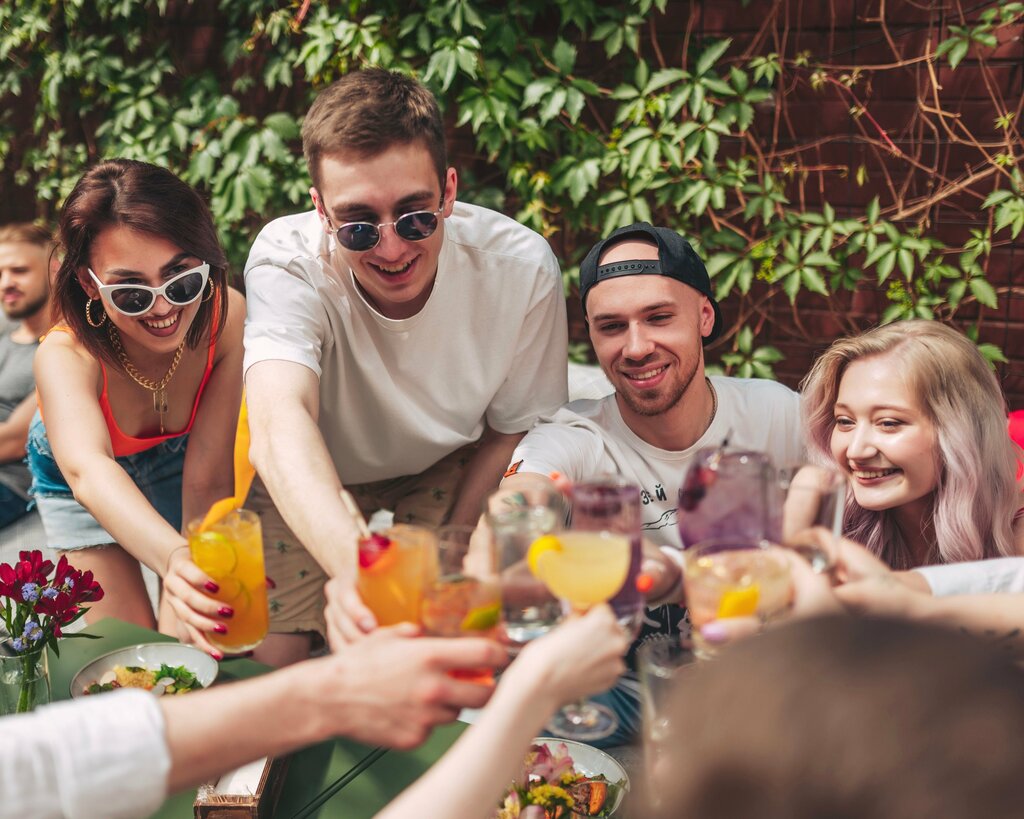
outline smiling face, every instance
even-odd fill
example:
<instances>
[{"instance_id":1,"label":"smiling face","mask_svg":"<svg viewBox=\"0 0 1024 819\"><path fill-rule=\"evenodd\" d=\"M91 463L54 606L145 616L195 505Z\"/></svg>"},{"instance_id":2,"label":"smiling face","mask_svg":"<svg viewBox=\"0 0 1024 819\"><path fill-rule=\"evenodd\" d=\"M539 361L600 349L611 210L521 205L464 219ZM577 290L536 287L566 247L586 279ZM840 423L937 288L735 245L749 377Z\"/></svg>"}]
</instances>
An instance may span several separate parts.
<instances>
[{"instance_id":1,"label":"smiling face","mask_svg":"<svg viewBox=\"0 0 1024 819\"><path fill-rule=\"evenodd\" d=\"M50 293L48 252L44 247L27 242L1 242L0 247L0 296L4 313L11 319L20 320L32 317L46 306Z\"/></svg>"},{"instance_id":2,"label":"smiling face","mask_svg":"<svg viewBox=\"0 0 1024 819\"><path fill-rule=\"evenodd\" d=\"M173 277L202 263L201 259L186 252L169 240L119 225L103 229L93 242L89 256L89 266L102 284L138 284L154 287L160 286ZM200 308L201 299L184 306L173 305L162 296L158 296L149 310L140 316L128 316L121 313L111 304L104 300L103 305L109 320L116 326L127 346L133 342L154 353L161 354L174 351L184 338ZM97 288L86 270L79 270L77 278L91 299L100 299Z\"/></svg>"},{"instance_id":3,"label":"smiling face","mask_svg":"<svg viewBox=\"0 0 1024 819\"><path fill-rule=\"evenodd\" d=\"M841 379L834 410L835 422L831 437L831 451L839 465L850 475L855 499L862 508L873 511L894 510L926 502L937 487L939 475L937 438L934 425L903 376L904 367L900 358L892 353L857 360L847 366Z\"/></svg>"},{"instance_id":4,"label":"smiling face","mask_svg":"<svg viewBox=\"0 0 1024 819\"><path fill-rule=\"evenodd\" d=\"M408 212L441 210L441 220L435 232L425 240L413 241L400 238L391 224L380 228L380 241L374 248L361 252L349 250L336 241L338 259L350 268L368 301L384 316L394 319L409 318L420 311L429 297L437 270L444 234L444 219L451 214L457 190L455 170L448 168L443 191L430 153L421 141L396 144L373 156L339 153L328 154L320 161L319 188L310 191L326 229L333 233L340 226L350 222L391 223Z\"/></svg>"},{"instance_id":5,"label":"smiling face","mask_svg":"<svg viewBox=\"0 0 1024 819\"><path fill-rule=\"evenodd\" d=\"M613 385L625 410L640 416L654 416L667 412L678 404L698 375L703 375L703 338L710 333L714 323L714 313L709 301L695 289L668 277L659 275L628 275L601 281L590 290L587 297L587 313L591 339L600 364ZM646 241L627 240L613 246L599 260L600 265L629 260L658 259L657 248Z\"/></svg>"}]
</instances>

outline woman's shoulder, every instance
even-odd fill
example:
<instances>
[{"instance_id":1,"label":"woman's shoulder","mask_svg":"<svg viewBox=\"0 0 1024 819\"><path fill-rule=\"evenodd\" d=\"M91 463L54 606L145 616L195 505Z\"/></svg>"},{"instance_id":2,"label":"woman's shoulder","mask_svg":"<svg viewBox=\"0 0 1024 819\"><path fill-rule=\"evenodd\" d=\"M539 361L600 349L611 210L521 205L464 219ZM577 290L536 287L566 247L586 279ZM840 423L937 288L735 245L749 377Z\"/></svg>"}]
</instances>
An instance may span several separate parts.
<instances>
[{"instance_id":1,"label":"woman's shoulder","mask_svg":"<svg viewBox=\"0 0 1024 819\"><path fill-rule=\"evenodd\" d=\"M68 329L54 328L42 337L34 359L34 370L37 388L41 392L47 392L47 386L52 385L61 388L71 383L92 384L100 384L100 363Z\"/></svg>"},{"instance_id":2,"label":"woman's shoulder","mask_svg":"<svg viewBox=\"0 0 1024 819\"><path fill-rule=\"evenodd\" d=\"M57 325L42 336L36 355L37 361L41 359L68 359L71 355L81 360L83 364L90 363L95 366L97 365L96 359L85 347L67 326Z\"/></svg>"}]
</instances>

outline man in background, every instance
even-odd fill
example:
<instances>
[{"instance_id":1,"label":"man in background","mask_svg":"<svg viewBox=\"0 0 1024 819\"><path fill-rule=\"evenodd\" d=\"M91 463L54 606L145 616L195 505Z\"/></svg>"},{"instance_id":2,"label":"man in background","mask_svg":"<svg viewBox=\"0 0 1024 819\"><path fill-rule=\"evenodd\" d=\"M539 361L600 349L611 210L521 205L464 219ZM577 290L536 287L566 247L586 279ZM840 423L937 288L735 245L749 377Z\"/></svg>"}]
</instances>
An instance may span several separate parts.
<instances>
[{"instance_id":1,"label":"man in background","mask_svg":"<svg viewBox=\"0 0 1024 819\"><path fill-rule=\"evenodd\" d=\"M8 526L28 512L28 490L31 480L28 470L23 462L29 425L36 408L33 359L40 337L51 325L50 282L57 265L51 232L45 228L29 223L14 223L0 226L0 295L3 313L11 323L0 332L0 528Z\"/></svg>"}]
</instances>

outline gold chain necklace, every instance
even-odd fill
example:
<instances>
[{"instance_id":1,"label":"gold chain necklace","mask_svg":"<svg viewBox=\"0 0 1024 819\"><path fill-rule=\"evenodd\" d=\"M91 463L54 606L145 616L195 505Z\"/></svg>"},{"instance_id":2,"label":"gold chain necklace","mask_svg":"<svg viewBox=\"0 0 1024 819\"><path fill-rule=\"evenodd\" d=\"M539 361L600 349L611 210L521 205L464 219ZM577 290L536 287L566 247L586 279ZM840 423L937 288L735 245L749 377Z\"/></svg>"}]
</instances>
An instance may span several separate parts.
<instances>
[{"instance_id":1,"label":"gold chain necklace","mask_svg":"<svg viewBox=\"0 0 1024 819\"><path fill-rule=\"evenodd\" d=\"M706 429L710 428L717 414L718 406L718 396L713 384L709 378L705 377L706 382L711 394L712 400L712 408Z\"/></svg>"},{"instance_id":2,"label":"gold chain necklace","mask_svg":"<svg viewBox=\"0 0 1024 819\"><path fill-rule=\"evenodd\" d=\"M165 434L164 416L168 409L166 387L173 377L180 362L185 344L184 338L179 345L169 368L161 380L157 382L142 375L130 360L123 346L118 332L112 323L108 323L108 336L120 363L127 374L134 382L153 393L153 409L159 414L160 435Z\"/></svg>"}]
</instances>

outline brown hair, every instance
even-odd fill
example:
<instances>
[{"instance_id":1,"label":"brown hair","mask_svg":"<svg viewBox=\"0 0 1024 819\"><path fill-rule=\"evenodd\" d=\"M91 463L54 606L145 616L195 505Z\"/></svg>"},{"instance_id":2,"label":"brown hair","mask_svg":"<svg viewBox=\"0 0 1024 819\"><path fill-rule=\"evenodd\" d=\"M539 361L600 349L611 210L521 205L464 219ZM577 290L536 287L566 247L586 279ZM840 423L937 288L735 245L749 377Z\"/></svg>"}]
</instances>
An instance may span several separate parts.
<instances>
[{"instance_id":1,"label":"brown hair","mask_svg":"<svg viewBox=\"0 0 1024 819\"><path fill-rule=\"evenodd\" d=\"M54 238L51 230L41 225L25 222L11 223L0 226L0 243L26 243L38 246L49 252L54 247Z\"/></svg>"},{"instance_id":2,"label":"brown hair","mask_svg":"<svg viewBox=\"0 0 1024 819\"><path fill-rule=\"evenodd\" d=\"M444 127L439 107L433 94L413 77L379 68L369 68L347 74L320 92L305 117L302 128L303 151L314 186L319 186L320 161L324 154L347 151L368 157L376 156L395 145L422 140L432 158L443 191L447 164Z\"/></svg>"},{"instance_id":3,"label":"brown hair","mask_svg":"<svg viewBox=\"0 0 1024 819\"><path fill-rule=\"evenodd\" d=\"M101 231L111 226L121 226L163 238L210 265L210 285L223 296L203 301L185 339L190 348L196 348L211 327L222 328L227 308L225 293L228 262L218 240L210 211L195 190L166 169L136 160L114 159L100 163L86 171L76 184L64 205L60 218L59 233L64 256L56 276L54 299L57 313L91 354L110 361L116 361L105 327L95 328L87 324L85 311L88 298L78 279L78 271L88 267L92 244Z\"/></svg>"},{"instance_id":4,"label":"brown hair","mask_svg":"<svg viewBox=\"0 0 1024 819\"><path fill-rule=\"evenodd\" d=\"M685 674L672 694L670 716L673 736L653 763L664 775L651 784L650 793L662 805L641 815L661 818L687 816L705 819L817 819L821 817L896 819L913 816L947 819L1020 815L1024 800L1024 676L1007 652L952 630L901 621L833 617L788 624L727 649L720 658Z\"/></svg>"}]
</instances>

